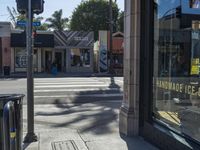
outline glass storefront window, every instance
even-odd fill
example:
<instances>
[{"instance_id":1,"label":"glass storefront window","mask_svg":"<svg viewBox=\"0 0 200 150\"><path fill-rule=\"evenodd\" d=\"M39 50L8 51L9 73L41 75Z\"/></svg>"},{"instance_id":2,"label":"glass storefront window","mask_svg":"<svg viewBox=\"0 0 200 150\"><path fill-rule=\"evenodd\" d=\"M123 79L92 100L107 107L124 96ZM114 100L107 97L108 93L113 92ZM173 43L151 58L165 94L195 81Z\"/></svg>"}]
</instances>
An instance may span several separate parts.
<instances>
[{"instance_id":1,"label":"glass storefront window","mask_svg":"<svg viewBox=\"0 0 200 150\"><path fill-rule=\"evenodd\" d=\"M25 48L15 48L15 68L26 68L27 64L27 53ZM37 51L35 48L33 51L33 67L36 68L37 68Z\"/></svg>"},{"instance_id":2,"label":"glass storefront window","mask_svg":"<svg viewBox=\"0 0 200 150\"><path fill-rule=\"evenodd\" d=\"M154 68L153 73L153 109L154 119L164 124L168 127L184 135L186 135L200 142L200 13L195 14L197 10L199 1L189 0L158 0L154 2L154 60L153 64Z\"/></svg>"},{"instance_id":3,"label":"glass storefront window","mask_svg":"<svg viewBox=\"0 0 200 150\"><path fill-rule=\"evenodd\" d=\"M200 0L190 0L190 8L200 8Z\"/></svg>"},{"instance_id":4,"label":"glass storefront window","mask_svg":"<svg viewBox=\"0 0 200 150\"><path fill-rule=\"evenodd\" d=\"M71 49L71 66L76 67L90 67L90 50L88 49L83 49L75 48L77 49L73 48L75 49Z\"/></svg>"},{"instance_id":5,"label":"glass storefront window","mask_svg":"<svg viewBox=\"0 0 200 150\"><path fill-rule=\"evenodd\" d=\"M26 68L27 64L27 60L26 49L22 48L16 48L15 51L15 67L18 68Z\"/></svg>"}]
</instances>

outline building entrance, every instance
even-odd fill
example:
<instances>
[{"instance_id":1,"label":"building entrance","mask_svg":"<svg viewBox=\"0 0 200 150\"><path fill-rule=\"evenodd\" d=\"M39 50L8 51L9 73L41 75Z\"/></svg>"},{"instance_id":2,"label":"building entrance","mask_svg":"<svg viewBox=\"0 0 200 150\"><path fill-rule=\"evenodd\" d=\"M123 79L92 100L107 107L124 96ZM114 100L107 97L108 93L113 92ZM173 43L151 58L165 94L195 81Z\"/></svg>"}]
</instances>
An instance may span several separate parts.
<instances>
[{"instance_id":1,"label":"building entrance","mask_svg":"<svg viewBox=\"0 0 200 150\"><path fill-rule=\"evenodd\" d=\"M52 56L52 52L50 51L46 51L45 54L45 71L49 73L51 72Z\"/></svg>"},{"instance_id":2,"label":"building entrance","mask_svg":"<svg viewBox=\"0 0 200 150\"><path fill-rule=\"evenodd\" d=\"M60 72L62 71L62 52L55 52L55 60L54 61L57 67L57 71Z\"/></svg>"}]
</instances>

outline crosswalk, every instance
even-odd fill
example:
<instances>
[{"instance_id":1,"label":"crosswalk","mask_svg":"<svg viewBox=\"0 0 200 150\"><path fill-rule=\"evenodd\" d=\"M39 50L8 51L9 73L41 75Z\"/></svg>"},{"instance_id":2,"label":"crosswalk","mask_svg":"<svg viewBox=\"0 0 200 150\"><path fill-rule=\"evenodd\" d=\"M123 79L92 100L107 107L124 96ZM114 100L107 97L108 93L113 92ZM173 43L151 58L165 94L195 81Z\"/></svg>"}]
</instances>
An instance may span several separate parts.
<instances>
[{"instance_id":1,"label":"crosswalk","mask_svg":"<svg viewBox=\"0 0 200 150\"><path fill-rule=\"evenodd\" d=\"M101 101L121 101L123 96L122 85L123 87L123 82L121 79L117 79L115 83L115 79L110 80L109 78L101 78L101 79L93 77L83 77L81 78L36 78L34 81L34 96L35 104L56 103L83 103Z\"/></svg>"}]
</instances>

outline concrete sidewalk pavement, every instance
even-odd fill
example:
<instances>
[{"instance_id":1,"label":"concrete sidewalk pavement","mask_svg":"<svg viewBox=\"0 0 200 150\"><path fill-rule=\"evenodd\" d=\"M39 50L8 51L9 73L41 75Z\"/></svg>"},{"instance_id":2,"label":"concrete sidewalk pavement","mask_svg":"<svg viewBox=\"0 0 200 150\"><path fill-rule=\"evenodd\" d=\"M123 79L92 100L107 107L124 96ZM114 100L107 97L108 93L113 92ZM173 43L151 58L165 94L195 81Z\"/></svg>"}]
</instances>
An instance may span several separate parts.
<instances>
[{"instance_id":1,"label":"concrete sidewalk pavement","mask_svg":"<svg viewBox=\"0 0 200 150\"><path fill-rule=\"evenodd\" d=\"M82 104L67 104L35 105L35 132L38 136L39 141L29 144L24 144L24 149L29 150L158 150L153 146L145 141L140 137L126 137L119 134L118 119L119 109L120 105L119 101L113 101L109 102L88 103ZM27 108L25 105L23 106L24 116L23 120L24 136L27 128Z\"/></svg>"}]
</instances>

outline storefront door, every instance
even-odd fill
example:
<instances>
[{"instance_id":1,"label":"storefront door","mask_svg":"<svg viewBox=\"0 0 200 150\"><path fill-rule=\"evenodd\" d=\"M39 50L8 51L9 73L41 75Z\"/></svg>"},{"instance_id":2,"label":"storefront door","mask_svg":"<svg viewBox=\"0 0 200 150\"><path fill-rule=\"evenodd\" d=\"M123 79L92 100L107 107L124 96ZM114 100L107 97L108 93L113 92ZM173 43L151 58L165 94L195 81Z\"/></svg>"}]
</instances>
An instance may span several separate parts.
<instances>
[{"instance_id":1,"label":"storefront door","mask_svg":"<svg viewBox=\"0 0 200 150\"><path fill-rule=\"evenodd\" d=\"M55 52L55 62L57 67L57 71L60 72L62 71L62 52Z\"/></svg>"},{"instance_id":2,"label":"storefront door","mask_svg":"<svg viewBox=\"0 0 200 150\"><path fill-rule=\"evenodd\" d=\"M52 52L50 51L45 51L45 71L49 73L50 73L51 69L52 59Z\"/></svg>"}]
</instances>

